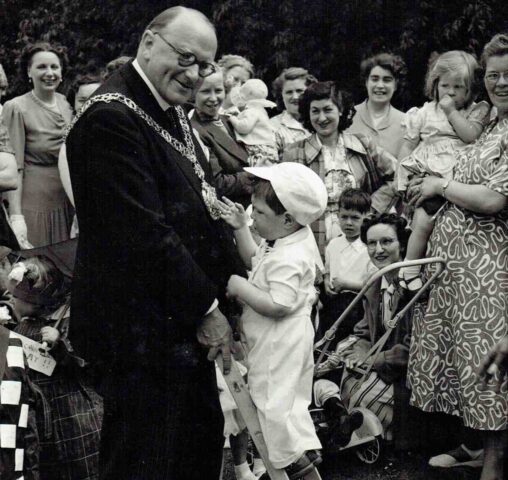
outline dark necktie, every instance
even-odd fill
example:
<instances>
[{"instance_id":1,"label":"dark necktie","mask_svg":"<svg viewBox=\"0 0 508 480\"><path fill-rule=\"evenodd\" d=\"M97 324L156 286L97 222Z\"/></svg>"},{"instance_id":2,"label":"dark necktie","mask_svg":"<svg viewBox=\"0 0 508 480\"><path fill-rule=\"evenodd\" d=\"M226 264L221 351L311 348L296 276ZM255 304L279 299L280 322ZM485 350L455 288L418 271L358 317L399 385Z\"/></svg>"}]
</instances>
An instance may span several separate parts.
<instances>
[{"instance_id":1,"label":"dark necktie","mask_svg":"<svg viewBox=\"0 0 508 480\"><path fill-rule=\"evenodd\" d=\"M176 111L174 107L170 106L165 112L168 120L169 126L169 133L175 138L184 144L184 137L182 127Z\"/></svg>"}]
</instances>

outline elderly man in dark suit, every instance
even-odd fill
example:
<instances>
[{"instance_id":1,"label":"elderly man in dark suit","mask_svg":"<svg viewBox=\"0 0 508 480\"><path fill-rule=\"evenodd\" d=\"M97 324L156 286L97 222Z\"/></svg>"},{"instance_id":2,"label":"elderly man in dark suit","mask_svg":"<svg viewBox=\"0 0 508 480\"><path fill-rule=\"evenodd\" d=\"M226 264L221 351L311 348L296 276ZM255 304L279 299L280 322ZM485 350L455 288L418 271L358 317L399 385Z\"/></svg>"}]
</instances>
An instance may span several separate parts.
<instances>
[{"instance_id":1,"label":"elderly man in dark suit","mask_svg":"<svg viewBox=\"0 0 508 480\"><path fill-rule=\"evenodd\" d=\"M85 105L67 138L67 151L80 229L72 305L71 337L76 350L94 365L100 374L100 392L104 395L105 413L101 451L101 479L201 480L218 478L221 464L223 418L218 400L214 366L206 357L213 358L220 349L229 368L231 330L222 311L226 308L225 287L230 274L242 272L230 234L216 211L212 174L181 107L205 77L213 72L217 42L213 26L200 12L175 6L163 12L152 21L143 33L136 59L110 78Z\"/></svg>"}]
</instances>

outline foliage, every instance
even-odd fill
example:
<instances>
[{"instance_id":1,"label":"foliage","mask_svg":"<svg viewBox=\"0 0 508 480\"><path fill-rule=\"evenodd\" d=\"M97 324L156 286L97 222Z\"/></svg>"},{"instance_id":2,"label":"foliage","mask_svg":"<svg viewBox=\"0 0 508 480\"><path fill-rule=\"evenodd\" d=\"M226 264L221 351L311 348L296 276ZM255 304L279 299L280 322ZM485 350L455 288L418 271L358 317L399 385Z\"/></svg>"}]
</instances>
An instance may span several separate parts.
<instances>
[{"instance_id":1,"label":"foliage","mask_svg":"<svg viewBox=\"0 0 508 480\"><path fill-rule=\"evenodd\" d=\"M435 51L439 52L454 48L480 53L482 47L494 33L508 29L508 2L504 0L420 0L194 0L175 2L154 0L0 0L0 58L11 80L10 95L22 93L21 81L15 79L15 59L26 42L41 39L58 42L67 46L71 65L65 76L71 79L76 72L98 68L121 54L134 55L140 34L150 19L165 8L177 3L197 8L215 20L219 39L219 56L223 53L235 53L247 56L256 66L258 75L269 84L283 68L297 65L306 67L320 79L336 79L353 92L359 102L365 94L359 75L359 63L364 56L384 50L400 53L408 64L408 77L399 90L398 105L404 108L423 102L422 86L429 55Z\"/></svg>"}]
</instances>

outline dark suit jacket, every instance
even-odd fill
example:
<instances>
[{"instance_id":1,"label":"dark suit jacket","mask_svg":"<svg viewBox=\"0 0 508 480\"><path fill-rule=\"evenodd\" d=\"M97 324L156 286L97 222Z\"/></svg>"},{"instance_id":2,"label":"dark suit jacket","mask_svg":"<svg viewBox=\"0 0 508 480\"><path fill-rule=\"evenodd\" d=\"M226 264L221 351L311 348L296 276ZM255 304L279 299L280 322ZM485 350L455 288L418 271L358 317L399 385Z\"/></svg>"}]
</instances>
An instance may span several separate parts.
<instances>
[{"instance_id":1,"label":"dark suit jacket","mask_svg":"<svg viewBox=\"0 0 508 480\"><path fill-rule=\"evenodd\" d=\"M206 360L196 341L196 328L216 297L223 303L226 283L231 274L244 272L229 230L223 222L212 220L202 198L200 181L194 172L192 163L172 147L139 116L121 102L96 103L85 112L67 137L67 151L80 228L72 302L72 341L83 356L92 361L99 359L120 369L140 363L154 367L194 368ZM97 91L95 95L118 91L130 98L164 128L171 132L172 124L134 68L128 64ZM209 182L213 182L212 173L202 151L194 139L197 156Z\"/></svg>"},{"instance_id":2,"label":"dark suit jacket","mask_svg":"<svg viewBox=\"0 0 508 480\"><path fill-rule=\"evenodd\" d=\"M251 182L247 173L243 171L243 167L248 167L248 155L244 147L239 143L235 141L235 136L234 131L226 116L221 116L221 120L229 133L225 132L211 121L200 117L196 110L191 120L192 125L198 132L203 142L210 150L210 163L216 183L217 189L221 196L225 195L232 200L240 202L245 206L251 203L250 198L252 191Z\"/></svg>"}]
</instances>

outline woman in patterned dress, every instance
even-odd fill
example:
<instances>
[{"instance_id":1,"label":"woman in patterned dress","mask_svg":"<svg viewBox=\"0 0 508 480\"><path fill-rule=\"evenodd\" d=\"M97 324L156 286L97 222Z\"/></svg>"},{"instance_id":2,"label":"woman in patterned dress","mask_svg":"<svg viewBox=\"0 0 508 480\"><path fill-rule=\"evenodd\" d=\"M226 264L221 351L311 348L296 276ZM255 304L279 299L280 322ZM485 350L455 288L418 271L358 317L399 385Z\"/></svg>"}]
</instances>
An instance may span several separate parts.
<instances>
[{"instance_id":1,"label":"woman in patterned dress","mask_svg":"<svg viewBox=\"0 0 508 480\"><path fill-rule=\"evenodd\" d=\"M448 202L437 220L429 243L428 254L443 256L447 261L447 269L431 293L425 317L422 321L414 320L408 379L412 389L412 404L425 411L445 413L461 417L465 426L483 433L484 461L481 480L502 479L507 446L508 412L508 382L506 378L497 389L498 373L483 386L479 371L483 357L508 333L508 50L508 35L496 35L485 47L482 58L485 69L485 85L491 101L497 109L497 117L490 122L479 139L459 152L453 180L449 181L432 176L411 181L410 188L413 203L418 206L426 199L436 195L442 195Z\"/></svg>"}]
</instances>

